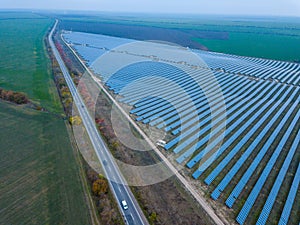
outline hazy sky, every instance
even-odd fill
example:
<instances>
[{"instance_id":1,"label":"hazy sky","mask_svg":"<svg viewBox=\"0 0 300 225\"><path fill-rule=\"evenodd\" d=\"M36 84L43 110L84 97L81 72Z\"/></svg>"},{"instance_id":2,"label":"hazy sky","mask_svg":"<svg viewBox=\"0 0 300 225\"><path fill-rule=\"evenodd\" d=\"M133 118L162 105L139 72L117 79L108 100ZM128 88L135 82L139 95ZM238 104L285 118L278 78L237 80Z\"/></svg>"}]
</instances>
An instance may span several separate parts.
<instances>
[{"instance_id":1,"label":"hazy sky","mask_svg":"<svg viewBox=\"0 0 300 225\"><path fill-rule=\"evenodd\" d=\"M300 0L0 0L0 8L19 8L42 9L63 9L82 10L105 11L146 12L154 12L161 13L165 12L170 13L217 14L268 15L276 15L280 16L284 15L295 16L300 16Z\"/></svg>"}]
</instances>

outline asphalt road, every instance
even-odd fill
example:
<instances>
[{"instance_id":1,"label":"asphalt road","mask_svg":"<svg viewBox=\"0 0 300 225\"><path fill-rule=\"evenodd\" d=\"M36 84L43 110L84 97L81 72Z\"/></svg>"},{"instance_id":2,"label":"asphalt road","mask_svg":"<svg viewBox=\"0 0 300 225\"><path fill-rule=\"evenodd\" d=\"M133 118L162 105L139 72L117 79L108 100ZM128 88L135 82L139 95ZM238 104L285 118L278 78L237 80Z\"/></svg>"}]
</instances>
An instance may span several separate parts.
<instances>
[{"instance_id":1,"label":"asphalt road","mask_svg":"<svg viewBox=\"0 0 300 225\"><path fill-rule=\"evenodd\" d=\"M56 19L56 22L50 33L48 39L53 52L55 57L58 62L65 79L72 95L73 100L77 107L83 122L100 162L101 162L105 175L109 182L112 191L116 199L119 204L119 208L123 215L126 223L132 225L144 225L148 224L148 223L142 211L134 197L131 191L127 185L125 180L115 162L109 150L99 134L94 121L91 117L80 95L77 91L76 87L57 49L56 48L52 39L53 33L57 25L58 21ZM126 200L128 207L126 211L121 205L122 200Z\"/></svg>"}]
</instances>

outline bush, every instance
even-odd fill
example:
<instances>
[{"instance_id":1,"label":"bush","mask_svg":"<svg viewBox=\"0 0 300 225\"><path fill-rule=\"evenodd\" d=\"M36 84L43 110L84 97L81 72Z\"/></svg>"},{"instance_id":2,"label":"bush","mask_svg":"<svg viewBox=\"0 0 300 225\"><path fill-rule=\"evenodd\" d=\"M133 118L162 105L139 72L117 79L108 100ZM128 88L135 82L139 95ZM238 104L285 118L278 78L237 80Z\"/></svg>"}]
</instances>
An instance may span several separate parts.
<instances>
[{"instance_id":1,"label":"bush","mask_svg":"<svg viewBox=\"0 0 300 225\"><path fill-rule=\"evenodd\" d=\"M101 194L106 194L108 191L108 184L106 180L102 178L100 180L100 178L98 179L97 180L93 182L92 190L95 195L98 196L103 195Z\"/></svg>"},{"instance_id":2,"label":"bush","mask_svg":"<svg viewBox=\"0 0 300 225\"><path fill-rule=\"evenodd\" d=\"M6 101L9 101L18 104L26 104L30 101L24 93L16 92L9 90L5 90L1 88L0 89L0 98Z\"/></svg>"},{"instance_id":3,"label":"bush","mask_svg":"<svg viewBox=\"0 0 300 225\"><path fill-rule=\"evenodd\" d=\"M153 211L149 217L150 224L155 224L155 223L157 220L157 214L154 212Z\"/></svg>"}]
</instances>

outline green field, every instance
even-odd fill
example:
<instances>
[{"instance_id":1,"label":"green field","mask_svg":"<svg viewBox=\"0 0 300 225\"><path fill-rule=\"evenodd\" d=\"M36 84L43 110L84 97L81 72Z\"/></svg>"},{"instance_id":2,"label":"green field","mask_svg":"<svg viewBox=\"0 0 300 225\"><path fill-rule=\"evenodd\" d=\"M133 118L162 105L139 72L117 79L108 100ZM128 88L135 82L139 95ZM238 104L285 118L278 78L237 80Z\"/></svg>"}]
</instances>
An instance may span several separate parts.
<instances>
[{"instance_id":1,"label":"green field","mask_svg":"<svg viewBox=\"0 0 300 225\"><path fill-rule=\"evenodd\" d=\"M65 122L60 115L64 113L51 76L51 65L44 48L43 39L47 31L53 22L46 18L31 14L0 13L0 87L26 93L30 99L45 108L52 113L35 111L29 108L0 101L0 122L1 126L0 143L0 224L90 224L90 219L79 174L79 171Z\"/></svg>"},{"instance_id":2,"label":"green field","mask_svg":"<svg viewBox=\"0 0 300 225\"><path fill-rule=\"evenodd\" d=\"M286 61L300 61L300 36L296 37L292 36L287 36L283 35L247 33L231 32L233 33L229 33L229 40L202 39L198 38L193 39L206 46L210 50L215 52L219 52L237 55L264 58L281 60Z\"/></svg>"},{"instance_id":3,"label":"green field","mask_svg":"<svg viewBox=\"0 0 300 225\"><path fill-rule=\"evenodd\" d=\"M47 58L43 41L43 38L49 28L53 22L49 19L33 15L31 19L30 14L20 15L12 13L0 13L0 54L1 58L0 63L0 87L11 90L25 92L31 99L40 104L48 110L55 112L61 111L62 108L54 87L54 83L49 71L51 71L50 62Z\"/></svg>"}]
</instances>

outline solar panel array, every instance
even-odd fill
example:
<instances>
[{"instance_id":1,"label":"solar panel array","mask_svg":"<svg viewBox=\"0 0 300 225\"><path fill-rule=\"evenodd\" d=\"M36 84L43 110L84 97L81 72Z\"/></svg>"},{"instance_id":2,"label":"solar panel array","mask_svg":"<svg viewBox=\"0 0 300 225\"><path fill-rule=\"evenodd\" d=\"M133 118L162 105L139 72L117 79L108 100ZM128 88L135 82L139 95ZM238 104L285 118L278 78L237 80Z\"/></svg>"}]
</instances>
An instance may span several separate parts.
<instances>
[{"instance_id":1,"label":"solar panel array","mask_svg":"<svg viewBox=\"0 0 300 225\"><path fill-rule=\"evenodd\" d=\"M220 199L223 192L227 193L225 203L229 208L233 208L237 201L244 203L238 209L236 220L239 224L244 224L250 213L256 210L254 206L263 190L269 193L256 224L267 224L275 201L281 193L282 187L289 174L295 174L286 201L279 223L287 225L299 184L299 166L297 172L294 166L299 164L300 134L300 64L294 63L238 56L195 50L191 50L207 63L206 67L198 68L174 66L164 63L164 60L142 61L126 66L112 75L108 73L101 73L101 77L109 89L122 97L118 100L134 107L131 112L138 121L168 132L171 137L165 146L165 150L172 152L178 164L184 164L191 172L193 178L203 180L206 185L213 187L211 198L215 200ZM64 38L71 43L74 49L86 60L93 70L97 72L99 68L91 63L109 50L120 45L133 42L132 40L73 32L64 34ZM216 95L217 87L211 77L213 75L222 91L223 99ZM227 122L226 130L222 132L224 118ZM131 86L135 81L138 85ZM227 107L224 111L223 103ZM271 180L271 174L275 179Z\"/></svg>"},{"instance_id":2,"label":"solar panel array","mask_svg":"<svg viewBox=\"0 0 300 225\"><path fill-rule=\"evenodd\" d=\"M245 75L253 77L257 79L269 80L273 80L276 82L285 83L283 84L300 85L300 64L280 61L279 61L238 56L231 55L219 53L207 52L204 55L202 51L195 50L195 52L199 52L202 56L204 60L209 66L209 67L214 69L221 68L225 71L234 74Z\"/></svg>"}]
</instances>

